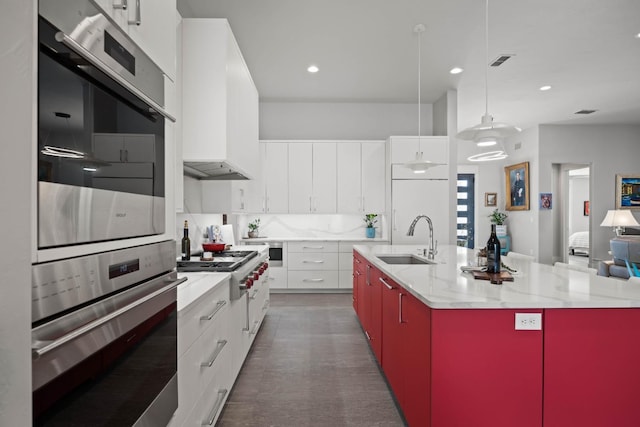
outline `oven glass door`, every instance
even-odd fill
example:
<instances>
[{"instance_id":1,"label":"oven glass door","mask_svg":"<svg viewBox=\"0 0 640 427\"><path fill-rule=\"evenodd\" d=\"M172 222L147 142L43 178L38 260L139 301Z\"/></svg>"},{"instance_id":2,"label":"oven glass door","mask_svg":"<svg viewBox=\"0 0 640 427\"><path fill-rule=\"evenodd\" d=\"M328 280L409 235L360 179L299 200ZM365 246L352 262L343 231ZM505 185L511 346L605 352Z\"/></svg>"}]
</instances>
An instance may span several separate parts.
<instances>
[{"instance_id":1,"label":"oven glass door","mask_svg":"<svg viewBox=\"0 0 640 427\"><path fill-rule=\"evenodd\" d=\"M44 248L164 233L165 164L164 117L152 110L142 101L55 38L57 30L41 17L39 23L38 92L38 169L39 248Z\"/></svg>"}]
</instances>

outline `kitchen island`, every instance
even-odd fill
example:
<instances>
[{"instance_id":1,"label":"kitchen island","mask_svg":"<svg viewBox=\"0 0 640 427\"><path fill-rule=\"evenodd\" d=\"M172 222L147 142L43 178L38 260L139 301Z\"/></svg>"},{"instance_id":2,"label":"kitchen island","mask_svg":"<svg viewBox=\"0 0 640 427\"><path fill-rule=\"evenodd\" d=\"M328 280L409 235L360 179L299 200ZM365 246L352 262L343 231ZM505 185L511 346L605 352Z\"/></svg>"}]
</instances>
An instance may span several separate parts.
<instances>
[{"instance_id":1,"label":"kitchen island","mask_svg":"<svg viewBox=\"0 0 640 427\"><path fill-rule=\"evenodd\" d=\"M640 421L640 407L635 400L640 391L640 286L622 281L535 263L525 264L514 276L514 281L496 285L461 272L460 267L475 263L474 251L454 246L443 246L432 264L387 264L377 257L386 254L416 254L423 246L397 245L354 246L354 307L374 353L410 426L638 426Z\"/></svg>"}]
</instances>

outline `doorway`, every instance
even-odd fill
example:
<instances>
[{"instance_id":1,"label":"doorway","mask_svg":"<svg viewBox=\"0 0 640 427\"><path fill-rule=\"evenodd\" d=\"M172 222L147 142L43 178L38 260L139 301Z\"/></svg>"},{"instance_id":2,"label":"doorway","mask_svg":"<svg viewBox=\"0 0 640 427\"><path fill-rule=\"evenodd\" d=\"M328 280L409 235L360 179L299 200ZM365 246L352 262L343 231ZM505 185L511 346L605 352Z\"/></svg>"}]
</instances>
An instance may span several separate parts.
<instances>
[{"instance_id":1,"label":"doorway","mask_svg":"<svg viewBox=\"0 0 640 427\"><path fill-rule=\"evenodd\" d=\"M457 175L457 204L456 209L457 213L456 224L456 242L458 246L466 247L471 249L475 249L475 240L474 242L475 228L474 220L475 214L475 174L461 173Z\"/></svg>"},{"instance_id":2,"label":"doorway","mask_svg":"<svg viewBox=\"0 0 640 427\"><path fill-rule=\"evenodd\" d=\"M561 233L559 233L561 240L557 246L561 248L561 255L557 258L569 264L587 266L591 265L591 220L590 213L591 209L590 196L590 164L560 164L559 169L560 173L559 186L561 217Z\"/></svg>"}]
</instances>

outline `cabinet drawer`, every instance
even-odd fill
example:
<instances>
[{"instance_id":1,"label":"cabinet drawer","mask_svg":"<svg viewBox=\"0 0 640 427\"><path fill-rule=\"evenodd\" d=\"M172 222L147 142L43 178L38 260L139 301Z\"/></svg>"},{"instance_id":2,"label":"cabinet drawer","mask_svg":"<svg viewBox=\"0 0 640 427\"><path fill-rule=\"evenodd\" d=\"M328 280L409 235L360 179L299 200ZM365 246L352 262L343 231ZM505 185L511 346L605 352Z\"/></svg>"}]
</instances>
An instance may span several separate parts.
<instances>
[{"instance_id":1,"label":"cabinet drawer","mask_svg":"<svg viewBox=\"0 0 640 427\"><path fill-rule=\"evenodd\" d=\"M208 327L224 318L229 307L229 282L225 281L199 298L193 305L178 313L178 358L199 338Z\"/></svg>"},{"instance_id":2,"label":"cabinet drawer","mask_svg":"<svg viewBox=\"0 0 640 427\"><path fill-rule=\"evenodd\" d=\"M269 287L275 289L287 289L287 269L283 267L269 267Z\"/></svg>"},{"instance_id":3,"label":"cabinet drawer","mask_svg":"<svg viewBox=\"0 0 640 427\"><path fill-rule=\"evenodd\" d=\"M288 289L335 289L339 288L339 275L337 270L329 271L319 271L289 271L288 276Z\"/></svg>"},{"instance_id":4,"label":"cabinet drawer","mask_svg":"<svg viewBox=\"0 0 640 427\"><path fill-rule=\"evenodd\" d=\"M288 267L289 271L296 270L338 270L339 266L338 257L338 252L332 253L289 253L288 262Z\"/></svg>"},{"instance_id":5,"label":"cabinet drawer","mask_svg":"<svg viewBox=\"0 0 640 427\"><path fill-rule=\"evenodd\" d=\"M288 250L289 254L293 253L318 252L338 252L338 248L339 246L338 242L318 241L304 241L300 242L288 242Z\"/></svg>"}]
</instances>

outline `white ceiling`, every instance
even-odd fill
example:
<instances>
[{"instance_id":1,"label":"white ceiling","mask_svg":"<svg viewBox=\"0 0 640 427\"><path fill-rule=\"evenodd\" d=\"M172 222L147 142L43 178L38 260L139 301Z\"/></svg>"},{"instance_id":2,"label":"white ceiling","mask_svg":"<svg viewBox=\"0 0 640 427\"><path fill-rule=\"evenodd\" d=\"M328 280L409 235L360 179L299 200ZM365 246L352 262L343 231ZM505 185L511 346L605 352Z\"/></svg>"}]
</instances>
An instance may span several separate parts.
<instances>
[{"instance_id":1,"label":"white ceiling","mask_svg":"<svg viewBox=\"0 0 640 427\"><path fill-rule=\"evenodd\" d=\"M263 101L350 102L417 102L417 36L413 31L415 24L422 23L427 27L422 36L422 102L432 103L448 89L458 89L459 130L478 123L485 110L484 0L178 0L178 8L183 17L228 18ZM640 32L640 0L491 0L489 16L489 60L503 54L516 54L500 67L489 69L489 112L495 120L526 128L542 123L640 124L640 38L633 37ZM582 109L599 110L590 116L575 116L575 112ZM313 76L305 70L311 64L317 64L321 71ZM455 77L447 72L455 65L466 70ZM554 88L542 93L538 87L549 84Z\"/></svg>"}]
</instances>

